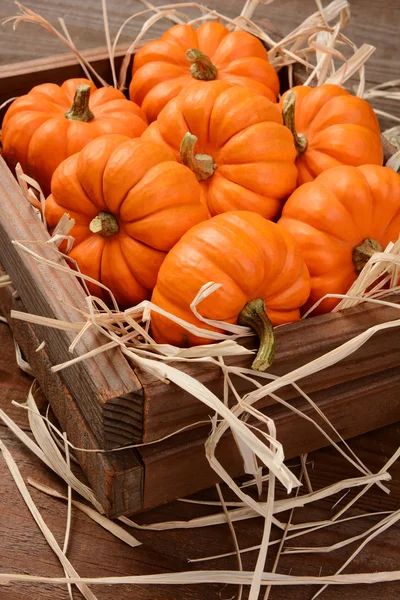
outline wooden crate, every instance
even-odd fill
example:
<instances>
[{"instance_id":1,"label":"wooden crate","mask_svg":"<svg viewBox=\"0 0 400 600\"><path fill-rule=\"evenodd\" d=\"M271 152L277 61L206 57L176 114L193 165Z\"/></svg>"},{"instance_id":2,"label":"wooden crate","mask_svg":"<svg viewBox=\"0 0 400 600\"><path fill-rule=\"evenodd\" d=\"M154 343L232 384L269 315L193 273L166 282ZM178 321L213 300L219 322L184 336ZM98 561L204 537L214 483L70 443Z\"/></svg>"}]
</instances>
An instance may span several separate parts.
<instances>
[{"instance_id":1,"label":"wooden crate","mask_svg":"<svg viewBox=\"0 0 400 600\"><path fill-rule=\"evenodd\" d=\"M50 366L70 359L96 347L104 341L94 332L86 334L72 354L67 350L76 333L54 328L39 327L10 318L10 311L14 309L72 322L77 319L77 310L86 308L83 290L72 273L62 274L51 267L37 262L12 244L13 240L35 242L34 248L51 261L62 262L55 250L45 243L50 237L24 198L5 162L0 158L0 260L14 285L0 290L0 305L62 428L75 446L90 449L99 448L107 450L134 443L154 441L187 425L208 419L210 412L208 408L172 384L167 385L131 366L118 349L75 364L57 373L51 372ZM204 443L209 431L209 425L196 427L163 442L116 452L77 454L84 472L108 515L115 516L141 511L210 486L218 480L204 456ZM400 419L400 348L396 329L388 329L374 336L354 354L337 365L301 381L302 386L346 439ZM397 308L368 305L337 313L324 315L276 329L277 353L271 372L280 375L305 364L374 325L399 318ZM58 83L83 74L72 56L61 56L0 68L0 89L9 97L26 93L35 85L49 81ZM308 421L266 397L256 405L273 417L287 458L322 447L328 443ZM242 474L243 465L231 436L226 434L219 445L218 457L234 477ZM216 367L193 364L181 367L216 393L222 393L220 371ZM97 50L87 54L96 68L107 80L110 74L106 50ZM285 388L281 396L307 415L313 410L292 388ZM251 358L235 357L229 363L250 366ZM238 380L238 390L246 393L245 381ZM386 159L394 149L385 142ZM251 349L255 344L254 337L244 341ZM44 340L45 347L36 351ZM0 104L8 98L0 96ZM303 78L299 70L298 83Z\"/></svg>"}]
</instances>

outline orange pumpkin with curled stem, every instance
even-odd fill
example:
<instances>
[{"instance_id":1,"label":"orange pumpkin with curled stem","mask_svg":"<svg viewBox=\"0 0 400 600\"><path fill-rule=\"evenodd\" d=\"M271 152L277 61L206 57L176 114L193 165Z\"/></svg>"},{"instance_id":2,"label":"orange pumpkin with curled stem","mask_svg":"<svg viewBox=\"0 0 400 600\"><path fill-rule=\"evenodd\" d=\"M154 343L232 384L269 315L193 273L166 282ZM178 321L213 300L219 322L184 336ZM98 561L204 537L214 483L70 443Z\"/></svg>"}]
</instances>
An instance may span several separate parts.
<instances>
[{"instance_id":1,"label":"orange pumpkin with curled stem","mask_svg":"<svg viewBox=\"0 0 400 600\"><path fill-rule=\"evenodd\" d=\"M346 294L348 290L370 257L376 252L382 251L390 241L397 241L400 233L400 175L390 168L374 165L366 165L361 167L341 166L325 171L312 182L300 186L286 202L279 225L293 236L298 242L311 275L311 295L306 307L310 307L327 294ZM340 300L330 298L323 301L314 312L319 313L330 312Z\"/></svg>"},{"instance_id":2,"label":"orange pumpkin with curled stem","mask_svg":"<svg viewBox=\"0 0 400 600\"><path fill-rule=\"evenodd\" d=\"M210 214L214 215L233 210L251 210L269 219L278 218L284 201L296 187L297 171L295 164L296 153L291 133L283 124L278 105L253 91L240 86L230 86L223 82L195 83L186 88L164 108L158 117L143 134L142 138L166 146L174 151L176 157L193 170L201 184Z\"/></svg>"},{"instance_id":3,"label":"orange pumpkin with curled stem","mask_svg":"<svg viewBox=\"0 0 400 600\"><path fill-rule=\"evenodd\" d=\"M126 308L150 297L160 267L167 253L187 230L208 217L206 207L202 204L200 187L193 173L175 160L173 153L167 149L150 143L120 135L110 134L93 140L80 152L62 162L55 172L52 181L52 192L46 202L46 217L49 228L53 230L64 213L68 213L76 222L70 233L76 240L69 256L77 262L82 273L100 282L112 291L121 308ZM97 285L89 284L90 293L108 301L110 296Z\"/></svg>"},{"instance_id":4,"label":"orange pumpkin with curled stem","mask_svg":"<svg viewBox=\"0 0 400 600\"><path fill-rule=\"evenodd\" d=\"M165 105L183 89L195 81L221 80L234 85L241 85L254 90L275 102L279 91L279 79L274 69L268 61L268 53L259 39L246 32L238 31L231 32L220 22L205 22L196 30L189 25L180 24L173 27L163 34L160 39L148 43L135 54L133 66L133 76L129 90L131 99L142 107L150 122L154 121Z\"/></svg>"},{"instance_id":5,"label":"orange pumpkin with curled stem","mask_svg":"<svg viewBox=\"0 0 400 600\"><path fill-rule=\"evenodd\" d=\"M248 325L254 329L260 338L260 349L253 366L256 370L265 370L272 363L275 347L273 326L300 319L300 308L308 298L310 290L310 277L299 248L293 237L276 224L248 211L235 211L219 215L189 230L169 253L161 267L152 299L157 306L178 317L203 329L216 330L211 326L199 320L190 309L190 305L204 284L210 282L221 283L221 287L197 306L200 315L208 319ZM197 337L176 323L153 311L151 319L151 330L156 341L182 347L210 343L210 339Z\"/></svg>"},{"instance_id":6,"label":"orange pumpkin with curled stem","mask_svg":"<svg viewBox=\"0 0 400 600\"><path fill-rule=\"evenodd\" d=\"M280 101L285 125L291 130L294 137L297 153L298 185L311 181L325 170L342 164L356 166L367 164L383 165L383 153L378 120L371 106L363 99L356 97L337 85L326 84L313 88L298 85L284 93Z\"/></svg>"},{"instance_id":7,"label":"orange pumpkin with curled stem","mask_svg":"<svg viewBox=\"0 0 400 600\"><path fill-rule=\"evenodd\" d=\"M100 135L113 133L126 135L130 137L139 137L147 127L147 120L142 110L136 105L125 98L122 92L110 87L97 89L92 82L86 79L69 79L60 86L51 83L35 86L28 94L17 99L10 106L3 121L2 140L4 156L12 171L19 162L23 171L37 181L46 195L50 192L51 177L59 164L69 156L79 151L89 142Z\"/></svg>"}]
</instances>

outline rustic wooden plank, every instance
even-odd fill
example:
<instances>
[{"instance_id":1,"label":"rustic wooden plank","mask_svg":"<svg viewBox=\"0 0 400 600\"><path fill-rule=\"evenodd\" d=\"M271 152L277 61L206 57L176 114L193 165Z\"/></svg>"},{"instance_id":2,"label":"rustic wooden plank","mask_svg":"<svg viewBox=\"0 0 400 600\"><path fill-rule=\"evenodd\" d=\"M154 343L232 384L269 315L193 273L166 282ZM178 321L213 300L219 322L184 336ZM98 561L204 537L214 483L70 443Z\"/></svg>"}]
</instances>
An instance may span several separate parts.
<instances>
[{"instance_id":1,"label":"rustic wooden plank","mask_svg":"<svg viewBox=\"0 0 400 600\"><path fill-rule=\"evenodd\" d=\"M205 489L218 481L216 474L210 467L205 456L204 443L210 431L210 426L189 431L157 444L143 447L139 449L145 468L144 497L144 511L159 504L163 498L165 502L193 493L195 485L198 490ZM392 369L331 387L312 395L313 400L335 427L345 440L400 420L400 371L397 367ZM286 459L324 447L330 442L310 423L287 408L276 405L264 411L274 420L277 430L277 437L283 446ZM237 477L243 473L243 461L231 436L227 434L222 439L217 450L217 457L232 477ZM300 397L294 403L297 408L323 425L323 421L317 416L313 408ZM333 439L337 439L330 429L326 429Z\"/></svg>"},{"instance_id":2,"label":"rustic wooden plank","mask_svg":"<svg viewBox=\"0 0 400 600\"><path fill-rule=\"evenodd\" d=\"M309 362L351 339L374 325L397 319L399 315L399 308L382 306L367 303L339 313L330 313L280 327L276 329L276 358L269 371L276 375L283 375ZM188 393L182 391L174 384L166 384L139 370L138 374L144 389L144 441L153 441L173 432L184 426L208 419L213 412ZM362 377L400 365L400 349L397 330L390 329L377 333L356 352L335 365L301 380L300 384L305 392L309 393L324 389L347 381L351 382L355 376ZM194 363L182 366L185 371L198 379L211 390L221 397L223 385L218 366ZM251 367L252 358L239 356L225 359L226 365ZM235 377L234 382L241 393L247 393L253 389L248 381ZM297 394L293 387L283 389L284 400L296 399ZM257 402L257 409L274 404L274 400L267 397ZM249 338L243 342L247 348L256 348L256 338ZM396 303L400 303L399 296L394 296L390 299Z\"/></svg>"},{"instance_id":3,"label":"rustic wooden plank","mask_svg":"<svg viewBox=\"0 0 400 600\"><path fill-rule=\"evenodd\" d=\"M12 326L13 334L33 370L42 390L51 404L54 414L74 446L90 450L100 448L100 444L92 432L58 373L52 373L47 347L37 351L40 343L33 325L22 321L11 320L10 310L25 310L22 302L14 296L12 287L0 288L0 310ZM140 511L142 507L143 467L134 449L110 453L76 452L77 457L98 499L108 516L115 516Z\"/></svg>"},{"instance_id":4,"label":"rustic wooden plank","mask_svg":"<svg viewBox=\"0 0 400 600\"><path fill-rule=\"evenodd\" d=\"M188 568L186 557L232 551L228 529L224 527L182 532L138 533L138 537L146 542L146 549L131 549L114 540L109 534L89 522L85 516L74 511L72 540L70 558L81 575L111 575L166 571L170 567L182 570ZM62 575L61 570L55 557L47 547L24 506L2 460L0 458L0 479L3 488L0 497L0 570ZM400 6L397 0L382 3L371 0L351 0L353 19L347 32L359 45L365 41L378 46L366 69L367 84L378 83L395 77L400 39L396 31ZM104 43L99 1L59 0L56 4L38 0L29 5L56 23L57 16L65 17L70 30L79 45L99 45ZM0 61L9 62L61 51L58 42L35 26L24 25L14 34L9 26L2 28ZM237 588L185 587L138 587L118 586L119 600L144 599L163 600L167 597L188 600L207 600L232 597L237 592ZM398 570L398 528L393 528L369 543L351 567L352 572ZM392 426L351 441L353 448L375 473L397 448L400 431L398 426ZM350 547L337 552L316 556L282 556L278 572L317 575L335 572L354 549ZM257 15L270 17L285 32L316 8L314 0L286 0L257 8ZM400 583L369 586L330 587L322 595L327 600L361 600L394 599L400 595ZM336 453L330 448L311 454L308 460L316 462L311 474L313 485L324 484L331 473L337 479L354 476L354 471L338 461ZM66 589L43 585L1 585L1 600L25 600L32 595L37 600L63 600L68 597ZM377 520L371 517L316 532L298 543L329 545L371 526ZM58 540L62 539L65 528L65 511L58 502L46 499L34 491L34 497ZM206 513L207 508L174 503L142 517L146 521L188 518ZM392 495L387 496L377 491L371 498L371 491L361 502L362 510L397 509L399 496L398 471L393 470ZM55 481L29 454L13 445L12 449L25 475L40 472L43 481L54 485ZM251 546L261 538L261 520L234 524L241 546ZM273 588L270 600L309 600L317 588L297 587ZM115 29L127 15L139 8L138 4L109 3L111 30ZM300 519L305 520L320 520L332 517L332 501L310 509L302 509ZM236 559L232 558L198 565L212 568L236 568ZM0 7L1 17L15 13L14 0L3 0ZM94 590L99 600L109 600L111 588L98 587ZM222 9L236 15L243 0L233 0ZM244 568L253 568L254 553L243 554ZM0 354L6 352L11 365L13 350L6 350L0 338ZM0 431L2 437L9 446L14 440L6 432ZM206 2L221 11L221 0L213 0ZM274 553L269 551L266 568L272 568ZM389 108L389 102L381 101L377 106ZM1 390L10 383L0 379ZM4 407L4 395L0 394L0 405ZM392 110L396 115L398 110L392 101Z\"/></svg>"},{"instance_id":5,"label":"rustic wooden plank","mask_svg":"<svg viewBox=\"0 0 400 600\"><path fill-rule=\"evenodd\" d=\"M237 569L235 556L206 563L187 563L187 559L233 551L231 536L226 526L189 530L155 532L137 531L132 532L144 545L138 548L130 548L90 521L88 517L73 508L72 531L69 558L81 576L122 575L206 568L215 569ZM4 462L0 456L0 571L62 576L59 563L35 525L16 488ZM120 600L132 600L133 596L141 600L215 600L219 597L230 598L238 591L235 587L208 586L145 586L141 587L121 586L114 589ZM400 425L396 424L352 440L351 447L373 472L377 472L398 446ZM352 565L351 572L396 570L398 566L398 528L394 527L370 543ZM310 559L310 555L285 555L280 558L278 572L316 575L334 573L353 551L351 547ZM354 476L355 472L331 447L311 453L308 458L309 472L314 490L344 478ZM30 476L65 493L65 486L0 424L0 436L11 451L25 479ZM354 515L373 511L397 510L400 499L400 462L391 469L390 495L383 494L375 485L349 513ZM318 531L306 538L291 541L288 545L329 545L364 531L373 525L379 518L371 516ZM216 508L175 502L135 517L135 521L143 523L170 520L185 520L214 512ZM67 600L68 595L65 587L14 584L1 586L1 600L24 600L32 596L37 600ZM65 505L34 490L30 492L58 541L63 540L67 511ZM372 586L351 586L340 589L341 598L348 600L372 600L397 598L400 583ZM294 512L294 522L317 521L332 518L332 505L341 498L339 494L335 497ZM258 543L262 535L262 520L256 519L234 524L240 547L248 547ZM317 588L297 587L272 589L271 600L308 600ZM14 359L13 346L5 325L0 325L0 354L11 366ZM23 375L15 381L15 398L24 400L30 383ZM7 381L0 378L0 407L8 411ZM110 587L97 586L92 589L99 600L110 600ZM247 553L242 556L244 569L254 569L255 553ZM337 600L338 588L332 587L323 594L328 600ZM217 494L211 490L195 496L200 499L217 500ZM268 550L266 569L271 569L275 554L275 546ZM224 498L233 499L227 490L223 487ZM293 466L300 461L296 459L288 462ZM273 538L278 534L273 527Z\"/></svg>"},{"instance_id":6,"label":"rustic wooden plank","mask_svg":"<svg viewBox=\"0 0 400 600\"><path fill-rule=\"evenodd\" d=\"M27 311L33 313L70 322L76 321L79 316L79 310L86 311L85 294L72 271L70 276L44 264L40 264L12 244L12 240L27 241L35 240L29 247L57 264L66 264L54 249L46 243L49 235L22 194L4 161L0 157L0 259L6 271L12 274L13 283L19 294ZM114 407L118 406L121 397L121 411L128 415L131 409L134 417L126 424L131 431L130 439L140 439L141 428L136 419L137 403L126 404L126 397L139 400L142 392L140 383L120 351L115 349L106 354L102 354L64 369L61 376L102 446L109 447L107 432L114 413L107 412L108 423L106 427L104 409L107 402L112 401ZM96 331L89 331L71 354L68 349L76 333L45 327L37 327L38 340L46 342L50 362L54 365L83 354L105 342ZM123 434L119 443L114 434L114 445L123 445L125 438Z\"/></svg>"}]
</instances>

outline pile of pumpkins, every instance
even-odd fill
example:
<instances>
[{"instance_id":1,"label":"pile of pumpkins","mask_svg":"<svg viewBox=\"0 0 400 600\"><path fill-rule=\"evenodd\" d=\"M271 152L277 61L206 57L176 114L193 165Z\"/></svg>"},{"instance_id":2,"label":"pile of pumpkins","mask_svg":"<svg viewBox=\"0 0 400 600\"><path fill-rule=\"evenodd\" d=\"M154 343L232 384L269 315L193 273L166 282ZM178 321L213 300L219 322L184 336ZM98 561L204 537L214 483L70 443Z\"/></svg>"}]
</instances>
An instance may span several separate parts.
<instances>
[{"instance_id":1,"label":"pile of pumpkins","mask_svg":"<svg viewBox=\"0 0 400 600\"><path fill-rule=\"evenodd\" d=\"M12 103L5 116L2 134L4 156L12 170L19 162L24 172L37 180L46 196L46 221L51 232L65 212L76 221L70 234L76 239L70 255L83 273L109 287L122 309L150 298L162 309L205 330L215 327L198 319L190 306L202 286L213 281L223 285L198 305L197 312L207 319L250 325L259 333L262 344L255 368L266 369L273 357L272 326L298 320L305 310L327 294L345 294L371 255L400 237L400 175L384 166L378 121L370 105L337 85L297 86L279 96L279 79L260 40L244 31L230 32L222 23L206 22L196 30L188 25L177 25L136 52L128 98L112 87L97 89L89 79L70 79L60 86L43 83ZM152 316L152 334L157 342L188 346L210 342L156 312ZM338 300L325 299L315 312L330 312ZM92 294L107 300L107 295L99 286L89 285Z\"/></svg>"}]
</instances>

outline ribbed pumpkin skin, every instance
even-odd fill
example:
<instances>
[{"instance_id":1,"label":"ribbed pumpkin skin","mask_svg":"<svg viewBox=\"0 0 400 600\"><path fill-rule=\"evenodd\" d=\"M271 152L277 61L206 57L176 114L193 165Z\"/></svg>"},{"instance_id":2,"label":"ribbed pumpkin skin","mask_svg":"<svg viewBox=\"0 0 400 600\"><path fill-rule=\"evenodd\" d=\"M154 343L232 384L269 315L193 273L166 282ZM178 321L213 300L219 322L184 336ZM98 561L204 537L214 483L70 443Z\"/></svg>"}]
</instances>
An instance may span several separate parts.
<instances>
[{"instance_id":1,"label":"ribbed pumpkin skin","mask_svg":"<svg viewBox=\"0 0 400 600\"><path fill-rule=\"evenodd\" d=\"M306 307L311 307L314 303L329 293L345 295L357 276L352 259L353 248L357 246L365 239L370 238L379 242L384 249L390 241L396 241L400 233L400 175L391 169L375 165L367 165L358 167L342 166L331 169L318 176L313 182L304 184L294 192L285 205L282 216L278 223L284 229L293 235L300 247L311 276L311 295ZM315 314L330 312L340 300L328 299L322 302L316 310Z\"/></svg>"},{"instance_id":2,"label":"ribbed pumpkin skin","mask_svg":"<svg viewBox=\"0 0 400 600\"><path fill-rule=\"evenodd\" d=\"M183 137L188 131L198 137L195 153L207 154L213 157L216 169L212 176L201 183L208 207L212 216L231 210L248 210L253 211L268 219L273 219L279 216L284 201L296 187L297 171L295 164L296 153L292 134L282 123L282 118L277 105L251 90L217 81L213 82L195 83L185 89L163 109L158 118L143 134L142 139L165 145L173 150L177 159L181 161L180 148Z\"/></svg>"},{"instance_id":3,"label":"ribbed pumpkin skin","mask_svg":"<svg viewBox=\"0 0 400 600\"><path fill-rule=\"evenodd\" d=\"M190 309L190 305L202 286L209 282L222 283L221 287L197 306L199 313L206 318L236 323L240 313L248 301L263 297L269 318L274 325L299 320L300 308L307 300L310 289L309 274L295 240L276 224L266 220L257 214L245 211L236 211L219 215L191 229L168 254L160 270L152 298L153 302L165 310L189 322L206 329L213 329L196 318ZM193 335L168 319L152 311L151 330L157 342L183 346L192 346L211 341Z\"/></svg>"},{"instance_id":4,"label":"ribbed pumpkin skin","mask_svg":"<svg viewBox=\"0 0 400 600\"><path fill-rule=\"evenodd\" d=\"M53 84L44 84L36 86L26 95L19 98L12 103L6 114L3 122L2 139L4 157L12 170L20 163L24 172L34 178L40 185L46 196L50 191L51 177L59 164L69 156L79 151L89 142L100 135L113 133L126 135L131 138L140 136L147 127L147 120L142 110L136 105L125 98L122 92L110 87L97 89L88 79L69 79L60 86ZM91 90L89 106L94 115L93 120L86 122L69 120L64 114L71 108L77 86L83 84L90 85Z\"/></svg>"},{"instance_id":5,"label":"ribbed pumpkin skin","mask_svg":"<svg viewBox=\"0 0 400 600\"><path fill-rule=\"evenodd\" d=\"M383 151L380 139L380 130L377 118L371 106L364 100L354 96L339 86L327 84L314 88L306 86L297 86L289 90L296 94L295 122L297 134L307 134L308 144L306 151L298 156L296 163L299 171L298 180L298 185L311 181L326 169L342 165L359 166L365 164L373 164L382 165L383 159ZM281 109L289 92L285 92L280 101Z\"/></svg>"},{"instance_id":6,"label":"ribbed pumpkin skin","mask_svg":"<svg viewBox=\"0 0 400 600\"><path fill-rule=\"evenodd\" d=\"M230 32L223 24L216 22L206 22L195 31L190 25L176 25L162 35L160 39L148 43L136 53L133 66L133 77L129 90L131 99L142 107L150 123L156 119L163 107L183 89L195 81L190 71L191 64L186 57L186 51L196 48L208 56L217 69L217 79L235 85L241 85L254 90L275 102L279 91L279 79L273 67L269 64L267 52L260 40L250 34L240 31Z\"/></svg>"},{"instance_id":7,"label":"ribbed pumpkin skin","mask_svg":"<svg viewBox=\"0 0 400 600\"><path fill-rule=\"evenodd\" d=\"M111 289L121 307L125 308L149 298L156 281L158 271L167 253L188 229L207 218L206 207L200 202L201 194L197 180L190 170L176 162L172 153L166 149L137 139L130 139L125 136L111 134L92 141L80 152L65 160L57 169L52 180L52 193L46 201L46 217L49 228L53 229L66 211L77 222L71 232L76 241L69 256L77 261L81 271ZM91 221L102 211L116 216L120 231L110 237L104 237L98 233L92 233L89 228ZM98 286L89 284L90 292L99 297L109 301L109 295Z\"/></svg>"}]
</instances>

